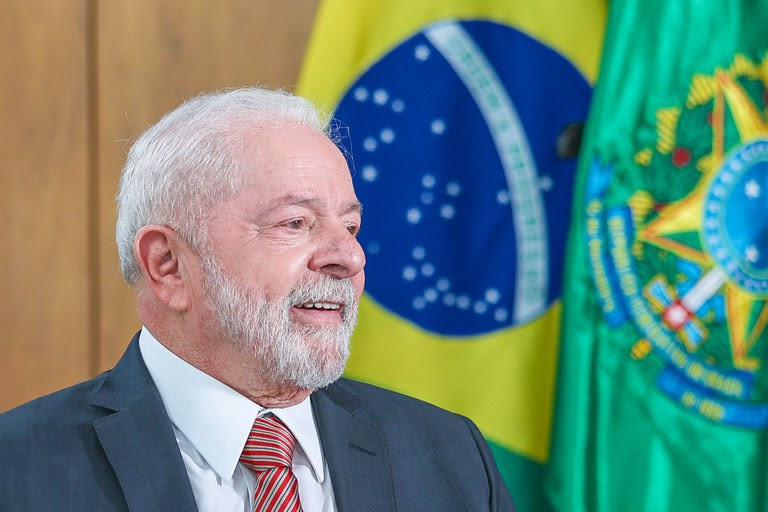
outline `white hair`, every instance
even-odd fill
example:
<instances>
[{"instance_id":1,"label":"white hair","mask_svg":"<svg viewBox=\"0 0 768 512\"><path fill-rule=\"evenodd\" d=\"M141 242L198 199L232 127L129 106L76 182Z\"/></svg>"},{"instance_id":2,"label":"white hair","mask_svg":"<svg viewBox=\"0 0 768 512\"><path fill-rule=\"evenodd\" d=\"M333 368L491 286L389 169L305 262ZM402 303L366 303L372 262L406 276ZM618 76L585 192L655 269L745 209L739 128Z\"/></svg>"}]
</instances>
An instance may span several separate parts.
<instances>
[{"instance_id":1,"label":"white hair","mask_svg":"<svg viewBox=\"0 0 768 512\"><path fill-rule=\"evenodd\" d=\"M121 175L117 199L116 239L122 274L128 284L134 285L142 275L133 253L134 237L143 226L154 224L170 226L185 240L197 249L205 248L207 240L203 219L210 206L231 196L242 186L246 176L239 159L244 145L243 137L253 127L268 128L291 124L300 124L329 136L329 117L316 109L309 101L286 92L253 87L219 91L201 95L187 101L168 113L138 137L129 151Z\"/></svg>"}]
</instances>

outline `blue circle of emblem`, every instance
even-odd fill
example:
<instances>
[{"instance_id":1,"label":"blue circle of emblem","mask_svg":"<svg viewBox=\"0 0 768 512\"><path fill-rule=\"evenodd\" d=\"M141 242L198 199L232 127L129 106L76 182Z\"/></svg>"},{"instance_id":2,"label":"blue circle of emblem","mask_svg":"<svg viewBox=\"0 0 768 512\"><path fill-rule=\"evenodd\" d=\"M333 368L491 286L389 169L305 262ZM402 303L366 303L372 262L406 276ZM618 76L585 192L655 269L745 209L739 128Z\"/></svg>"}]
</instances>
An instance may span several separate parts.
<instances>
[{"instance_id":1,"label":"blue circle of emblem","mask_svg":"<svg viewBox=\"0 0 768 512\"><path fill-rule=\"evenodd\" d=\"M352 168L354 184L365 211L360 240L367 254L367 293L384 307L426 330L448 336L477 335L530 321L543 313L560 293L563 254L570 210L575 159L557 157L556 141L570 123L584 121L592 88L563 56L511 27L488 21L447 21L430 25L389 52L360 76L343 97L334 115L350 132L340 142Z\"/></svg>"},{"instance_id":2,"label":"blue circle of emblem","mask_svg":"<svg viewBox=\"0 0 768 512\"><path fill-rule=\"evenodd\" d=\"M737 149L727 157L708 189L704 204L703 223L703 238L705 246L720 269L741 288L756 295L768 295L768 140L759 139Z\"/></svg>"}]
</instances>

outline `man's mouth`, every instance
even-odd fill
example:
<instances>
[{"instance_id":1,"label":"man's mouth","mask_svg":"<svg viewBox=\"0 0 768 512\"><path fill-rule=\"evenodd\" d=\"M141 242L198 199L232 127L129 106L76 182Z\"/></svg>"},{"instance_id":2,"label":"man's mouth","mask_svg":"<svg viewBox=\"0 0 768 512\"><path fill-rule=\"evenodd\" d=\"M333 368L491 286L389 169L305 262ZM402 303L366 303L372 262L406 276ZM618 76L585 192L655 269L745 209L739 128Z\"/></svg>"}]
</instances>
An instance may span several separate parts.
<instances>
[{"instance_id":1,"label":"man's mouth","mask_svg":"<svg viewBox=\"0 0 768 512\"><path fill-rule=\"evenodd\" d=\"M307 302L309 303L298 304L294 306L301 309L308 309L331 310L337 310L341 309L342 305L338 303L330 302Z\"/></svg>"},{"instance_id":2,"label":"man's mouth","mask_svg":"<svg viewBox=\"0 0 768 512\"><path fill-rule=\"evenodd\" d=\"M331 327L335 328L344 321L344 315L345 305L339 302L323 301L298 303L293 306L296 317L299 322L318 327Z\"/></svg>"}]
</instances>

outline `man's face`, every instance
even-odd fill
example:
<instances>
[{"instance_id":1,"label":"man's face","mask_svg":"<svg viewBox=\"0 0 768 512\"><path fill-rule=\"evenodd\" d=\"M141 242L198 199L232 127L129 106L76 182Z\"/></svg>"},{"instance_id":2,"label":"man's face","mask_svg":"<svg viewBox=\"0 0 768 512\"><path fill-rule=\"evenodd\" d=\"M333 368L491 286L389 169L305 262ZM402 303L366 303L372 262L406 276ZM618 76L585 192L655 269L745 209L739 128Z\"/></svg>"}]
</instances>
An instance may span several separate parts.
<instances>
[{"instance_id":1,"label":"man's face","mask_svg":"<svg viewBox=\"0 0 768 512\"><path fill-rule=\"evenodd\" d=\"M235 197L214 207L207 223L209 244L203 251L204 291L212 319L222 337L246 349L257 358L263 375L277 384L309 389L326 385L340 377L347 359L349 341L356 318L357 302L363 290L365 257L356 237L361 221L361 212L344 158L335 146L323 136L303 127L289 126L254 133L258 146L246 146L243 161L247 170L246 186Z\"/></svg>"}]
</instances>

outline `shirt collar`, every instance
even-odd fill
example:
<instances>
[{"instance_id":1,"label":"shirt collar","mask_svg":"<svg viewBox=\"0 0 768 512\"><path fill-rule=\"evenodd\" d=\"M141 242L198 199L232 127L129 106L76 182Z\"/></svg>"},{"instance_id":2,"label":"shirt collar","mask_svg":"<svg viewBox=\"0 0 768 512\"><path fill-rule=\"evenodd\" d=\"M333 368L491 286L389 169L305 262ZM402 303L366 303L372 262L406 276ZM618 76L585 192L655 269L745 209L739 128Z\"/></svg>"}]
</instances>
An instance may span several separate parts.
<instances>
[{"instance_id":1,"label":"shirt collar","mask_svg":"<svg viewBox=\"0 0 768 512\"><path fill-rule=\"evenodd\" d=\"M215 472L222 478L231 480L237 467L239 458L256 417L271 413L280 418L292 432L308 460L317 482L323 483L324 478L324 466L319 436L314 420L309 398L294 406L277 409L265 409L214 378L191 365L166 348L146 328L142 328L139 339L141 354L162 399L170 420L189 440Z\"/></svg>"}]
</instances>

